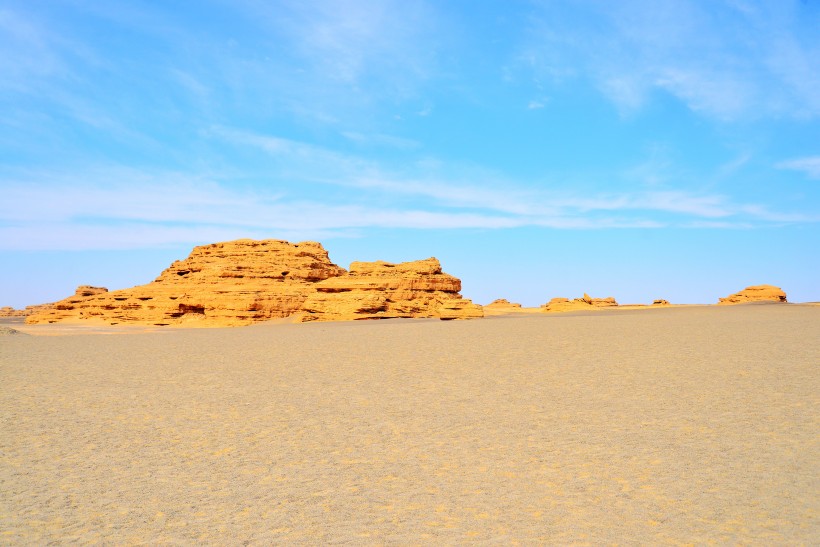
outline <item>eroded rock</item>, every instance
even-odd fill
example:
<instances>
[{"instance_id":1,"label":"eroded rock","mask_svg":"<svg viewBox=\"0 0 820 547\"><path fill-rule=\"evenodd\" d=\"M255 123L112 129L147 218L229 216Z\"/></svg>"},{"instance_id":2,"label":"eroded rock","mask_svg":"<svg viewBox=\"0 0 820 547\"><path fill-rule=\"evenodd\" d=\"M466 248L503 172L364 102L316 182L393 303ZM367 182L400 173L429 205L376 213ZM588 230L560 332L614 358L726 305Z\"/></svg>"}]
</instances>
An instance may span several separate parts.
<instances>
[{"instance_id":1,"label":"eroded rock","mask_svg":"<svg viewBox=\"0 0 820 547\"><path fill-rule=\"evenodd\" d=\"M254 240L245 239L195 247L186 260L176 261L151 283L127 289L112 291L98 287L80 286L74 296L55 303L51 307L33 312L26 319L26 323L51 323L63 321L90 321L120 324L215 326L243 325L275 318L286 317L299 310L317 282L344 274L345 270L330 262L327 251L317 242L291 243L279 240Z\"/></svg>"},{"instance_id":2,"label":"eroded rock","mask_svg":"<svg viewBox=\"0 0 820 547\"><path fill-rule=\"evenodd\" d=\"M724 298L720 298L718 303L723 305L756 302L778 302L783 303L787 302L786 294L779 286L763 285L750 286L737 293L728 296Z\"/></svg>"},{"instance_id":3,"label":"eroded rock","mask_svg":"<svg viewBox=\"0 0 820 547\"><path fill-rule=\"evenodd\" d=\"M304 303L302 321L356 320L394 318L419 318L462 319L483 317L482 307L460 296L461 280L443 272L437 258L423 260L394 264L381 261L371 262L353 262L347 275L327 279L316 284L314 293L310 295Z\"/></svg>"},{"instance_id":4,"label":"eroded rock","mask_svg":"<svg viewBox=\"0 0 820 547\"><path fill-rule=\"evenodd\" d=\"M614 297L598 298L591 298L588 294L584 293L583 297L571 300L561 297L552 298L548 303L541 306L542 310L546 312L557 312L595 309L613 307L619 306Z\"/></svg>"}]
</instances>

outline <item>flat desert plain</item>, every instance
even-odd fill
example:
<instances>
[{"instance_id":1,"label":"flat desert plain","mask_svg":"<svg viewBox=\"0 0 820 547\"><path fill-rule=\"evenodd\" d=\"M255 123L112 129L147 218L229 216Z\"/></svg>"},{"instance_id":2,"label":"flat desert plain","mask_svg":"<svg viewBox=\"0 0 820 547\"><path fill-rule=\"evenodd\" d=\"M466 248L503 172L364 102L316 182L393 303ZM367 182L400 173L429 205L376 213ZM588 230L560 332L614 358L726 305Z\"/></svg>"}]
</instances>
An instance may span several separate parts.
<instances>
[{"instance_id":1,"label":"flat desert plain","mask_svg":"<svg viewBox=\"0 0 820 547\"><path fill-rule=\"evenodd\" d=\"M458 322L428 320L264 325L227 329L171 329L152 332L12 325L31 334L0 337L0 543L303 544L737 544L817 544L820 540L820 306L782 304L602 311L584 314L527 314Z\"/></svg>"}]
</instances>

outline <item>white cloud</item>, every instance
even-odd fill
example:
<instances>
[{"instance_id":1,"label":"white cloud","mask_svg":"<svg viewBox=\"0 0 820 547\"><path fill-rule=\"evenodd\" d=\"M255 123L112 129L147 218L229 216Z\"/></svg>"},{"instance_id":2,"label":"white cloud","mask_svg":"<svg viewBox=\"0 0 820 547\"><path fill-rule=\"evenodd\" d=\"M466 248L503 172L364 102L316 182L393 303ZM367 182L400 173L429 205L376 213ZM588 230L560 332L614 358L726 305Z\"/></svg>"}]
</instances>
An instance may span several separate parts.
<instances>
[{"instance_id":1,"label":"white cloud","mask_svg":"<svg viewBox=\"0 0 820 547\"><path fill-rule=\"evenodd\" d=\"M559 82L572 78L587 78L626 114L640 110L654 91L664 91L684 102L692 111L721 119L764 116L820 117L820 41L816 32L817 19L796 0L773 0L750 4L738 2L655 1L625 0L617 3L581 2L569 7L560 2L538 2L532 30L520 56L539 78L545 76Z\"/></svg>"},{"instance_id":2,"label":"white cloud","mask_svg":"<svg viewBox=\"0 0 820 547\"><path fill-rule=\"evenodd\" d=\"M798 158L785 161L776 164L776 167L780 169L795 170L803 173L808 177L814 179L820 179L820 156Z\"/></svg>"},{"instance_id":3,"label":"white cloud","mask_svg":"<svg viewBox=\"0 0 820 547\"><path fill-rule=\"evenodd\" d=\"M818 222L818 217L772 211L760 204L735 203L726 196L674 190L647 190L595 193L522 186L489 175L468 182L445 176L439 163L425 162L413 173L297 141L225 128L213 128L211 135L231 145L261 151L277 163L270 177L294 176L284 191L274 184L241 187L223 182L219 174L144 171L110 165L98 166L77 174L43 171L28 171L0 177L4 198L0 203L0 249L75 249L148 247L244 237L276 237L296 240L354 236L364 230L383 228L424 229L500 229L530 226L566 229L689 227L695 226L732 227L770 223ZM343 192L331 193L322 188L342 187Z\"/></svg>"}]
</instances>

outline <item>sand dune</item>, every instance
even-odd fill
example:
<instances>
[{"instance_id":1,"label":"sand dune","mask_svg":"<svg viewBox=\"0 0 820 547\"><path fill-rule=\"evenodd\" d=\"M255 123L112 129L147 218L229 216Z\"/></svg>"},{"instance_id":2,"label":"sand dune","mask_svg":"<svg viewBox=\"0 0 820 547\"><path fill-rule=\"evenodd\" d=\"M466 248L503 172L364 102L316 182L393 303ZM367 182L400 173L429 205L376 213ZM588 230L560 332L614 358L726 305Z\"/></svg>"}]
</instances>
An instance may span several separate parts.
<instances>
[{"instance_id":1,"label":"sand dune","mask_svg":"<svg viewBox=\"0 0 820 547\"><path fill-rule=\"evenodd\" d=\"M67 336L7 336L0 338L0 530L2 543L41 544L51 542L265 544L450 544L476 541L500 543L685 543L810 544L820 538L820 461L818 451L820 424L820 306L749 305L729 307L689 307L492 317L481 321L395 320L380 322L261 325L232 329L164 330L128 336L89 334L139 331L8 325L30 334L71 334Z\"/></svg>"}]
</instances>

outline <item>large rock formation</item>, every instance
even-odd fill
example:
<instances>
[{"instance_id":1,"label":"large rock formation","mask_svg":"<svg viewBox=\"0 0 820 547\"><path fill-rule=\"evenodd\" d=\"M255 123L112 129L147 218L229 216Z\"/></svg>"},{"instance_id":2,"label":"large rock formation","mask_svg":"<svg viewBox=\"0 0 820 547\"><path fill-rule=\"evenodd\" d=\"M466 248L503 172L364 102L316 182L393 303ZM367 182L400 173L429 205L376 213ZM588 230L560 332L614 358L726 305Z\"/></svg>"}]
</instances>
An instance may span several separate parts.
<instances>
[{"instance_id":1,"label":"large rock formation","mask_svg":"<svg viewBox=\"0 0 820 547\"><path fill-rule=\"evenodd\" d=\"M544 312L556 312L571 311L595 309L611 307L615 307L619 305L613 297L601 298L591 298L588 294L584 293L583 297L570 300L566 298L553 298L546 304L541 306Z\"/></svg>"},{"instance_id":2,"label":"large rock formation","mask_svg":"<svg viewBox=\"0 0 820 547\"><path fill-rule=\"evenodd\" d=\"M727 305L728 304L736 304L754 302L787 302L786 294L781 288L770 285L759 285L748 287L737 293L719 299L719 304Z\"/></svg>"},{"instance_id":3,"label":"large rock formation","mask_svg":"<svg viewBox=\"0 0 820 547\"><path fill-rule=\"evenodd\" d=\"M439 261L434 258L423 260L394 264L381 261L373 262L353 262L347 275L330 278L316 284L315 291L304 303L302 321L308 321L426 317L434 317L442 319L462 319L483 317L483 308L460 296L461 282L458 278L442 272Z\"/></svg>"},{"instance_id":4,"label":"large rock formation","mask_svg":"<svg viewBox=\"0 0 820 547\"><path fill-rule=\"evenodd\" d=\"M153 325L227 326L248 324L273 318L286 317L299 310L317 282L344 274L345 270L330 262L327 251L317 242L290 243L278 240L255 241L247 239L195 247L187 259L175 262L150 284L109 292L105 289L86 286L79 287L75 295L27 316L26 323L51 323L61 321L96 321L111 324L123 323Z\"/></svg>"}]
</instances>

